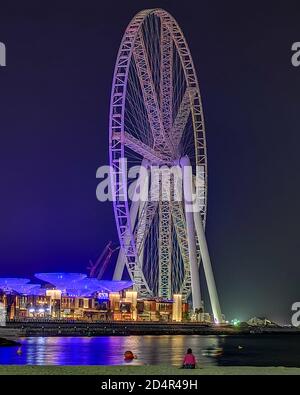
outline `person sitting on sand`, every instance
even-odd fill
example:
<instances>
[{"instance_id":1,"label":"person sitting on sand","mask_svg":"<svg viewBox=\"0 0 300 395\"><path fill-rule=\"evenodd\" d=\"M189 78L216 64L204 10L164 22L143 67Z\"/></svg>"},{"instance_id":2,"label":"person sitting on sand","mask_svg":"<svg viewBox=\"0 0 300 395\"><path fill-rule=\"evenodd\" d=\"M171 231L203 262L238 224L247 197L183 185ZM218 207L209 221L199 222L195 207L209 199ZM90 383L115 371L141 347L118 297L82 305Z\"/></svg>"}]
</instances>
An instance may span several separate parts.
<instances>
[{"instance_id":1,"label":"person sitting on sand","mask_svg":"<svg viewBox=\"0 0 300 395\"><path fill-rule=\"evenodd\" d=\"M192 349L190 348L188 348L187 352L184 358L182 367L188 369L195 369L196 363L196 359L192 352Z\"/></svg>"}]
</instances>

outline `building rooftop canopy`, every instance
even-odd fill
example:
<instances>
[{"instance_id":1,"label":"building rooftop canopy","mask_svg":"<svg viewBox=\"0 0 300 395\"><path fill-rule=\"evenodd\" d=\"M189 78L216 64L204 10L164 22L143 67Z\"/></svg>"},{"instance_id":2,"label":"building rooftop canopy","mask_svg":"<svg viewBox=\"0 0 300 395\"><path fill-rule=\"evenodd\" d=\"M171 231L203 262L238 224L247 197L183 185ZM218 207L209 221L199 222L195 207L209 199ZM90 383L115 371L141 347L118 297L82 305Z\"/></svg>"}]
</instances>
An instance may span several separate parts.
<instances>
[{"instance_id":1,"label":"building rooftop canopy","mask_svg":"<svg viewBox=\"0 0 300 395\"><path fill-rule=\"evenodd\" d=\"M97 292L119 292L125 289L129 288L133 285L133 281L121 281L99 280L95 278L88 278L86 274L76 273L38 273L34 276L41 280L51 284L58 289L70 295L75 296L89 296Z\"/></svg>"},{"instance_id":2,"label":"building rooftop canopy","mask_svg":"<svg viewBox=\"0 0 300 395\"><path fill-rule=\"evenodd\" d=\"M86 274L78 273L38 273L34 275L38 279L50 284L55 288L61 290L65 294L72 296L76 296L87 297L91 296L97 292L103 292L108 293L115 292L119 292L125 289L132 287L133 283L132 281L121 281L99 280L95 278L88 278ZM0 278L0 289L4 291L15 292L24 295L45 295L47 289L38 284L29 284L30 280L29 279L15 278Z\"/></svg>"},{"instance_id":3,"label":"building rooftop canopy","mask_svg":"<svg viewBox=\"0 0 300 395\"><path fill-rule=\"evenodd\" d=\"M86 274L78 273L36 273L35 276L36 278L52 285L59 289L64 290L67 288L71 288L81 280L87 277L87 275Z\"/></svg>"},{"instance_id":4,"label":"building rooftop canopy","mask_svg":"<svg viewBox=\"0 0 300 395\"><path fill-rule=\"evenodd\" d=\"M79 273L61 272L56 272L54 273L37 273L36 272L35 277L42 279L45 281L55 280L56 281L78 281L83 279L87 277L87 275L83 273Z\"/></svg>"},{"instance_id":5,"label":"building rooftop canopy","mask_svg":"<svg viewBox=\"0 0 300 395\"><path fill-rule=\"evenodd\" d=\"M0 278L0 289L3 291L15 292L24 295L41 295L45 293L45 290L42 290L40 284L29 284L30 280L29 279L11 278Z\"/></svg>"},{"instance_id":6,"label":"building rooftop canopy","mask_svg":"<svg viewBox=\"0 0 300 395\"><path fill-rule=\"evenodd\" d=\"M133 283L133 282L129 280L127 281L118 281L102 280L98 280L99 283L102 288L103 286L103 290L107 289L109 293L110 292L119 292L125 289L132 287Z\"/></svg>"},{"instance_id":7,"label":"building rooftop canopy","mask_svg":"<svg viewBox=\"0 0 300 395\"><path fill-rule=\"evenodd\" d=\"M20 285L15 285L13 288L14 291L20 294L25 295L33 295L37 296L40 295L44 295L46 290L41 288L41 285L39 284L24 284Z\"/></svg>"},{"instance_id":8,"label":"building rooftop canopy","mask_svg":"<svg viewBox=\"0 0 300 395\"><path fill-rule=\"evenodd\" d=\"M0 278L0 289L5 290L13 290L15 287L23 285L29 283L30 281L29 279L19 278Z\"/></svg>"}]
</instances>

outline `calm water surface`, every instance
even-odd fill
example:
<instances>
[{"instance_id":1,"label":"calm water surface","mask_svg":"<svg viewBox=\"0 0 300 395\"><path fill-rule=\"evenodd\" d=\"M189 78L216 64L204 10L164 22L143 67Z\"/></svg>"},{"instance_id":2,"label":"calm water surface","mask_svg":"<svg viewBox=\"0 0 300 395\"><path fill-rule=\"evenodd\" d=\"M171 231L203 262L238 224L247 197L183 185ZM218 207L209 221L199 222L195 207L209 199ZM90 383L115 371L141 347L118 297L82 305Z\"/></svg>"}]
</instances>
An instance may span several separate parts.
<instances>
[{"instance_id":1,"label":"calm water surface","mask_svg":"<svg viewBox=\"0 0 300 395\"><path fill-rule=\"evenodd\" d=\"M233 365L274 366L295 366L300 367L300 336L290 335L239 336L235 337L227 336L167 336L127 336L87 337L33 337L20 339L22 346L22 355L17 354L18 347L0 347L0 364L58 365L117 365L124 364L123 354L126 350L130 350L139 357L130 364L161 364L180 365L184 354L187 348L191 347L199 363L205 365ZM217 358L204 356L205 350L217 347L223 347L223 355Z\"/></svg>"}]
</instances>

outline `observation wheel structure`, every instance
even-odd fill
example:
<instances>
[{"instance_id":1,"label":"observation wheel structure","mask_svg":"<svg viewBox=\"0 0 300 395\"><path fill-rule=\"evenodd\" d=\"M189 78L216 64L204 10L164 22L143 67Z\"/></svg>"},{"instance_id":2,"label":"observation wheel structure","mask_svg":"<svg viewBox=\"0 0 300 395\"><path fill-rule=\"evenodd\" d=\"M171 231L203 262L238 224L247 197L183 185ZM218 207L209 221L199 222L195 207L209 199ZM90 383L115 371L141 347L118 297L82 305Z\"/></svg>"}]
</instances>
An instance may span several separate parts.
<instances>
[{"instance_id":1,"label":"observation wheel structure","mask_svg":"<svg viewBox=\"0 0 300 395\"><path fill-rule=\"evenodd\" d=\"M170 300L174 294L181 294L186 301L192 293L193 309L202 308L199 274L199 268L202 260L215 320L221 321L221 313L204 232L206 217L207 195L207 160L204 119L198 82L191 54L183 34L175 19L163 9L151 9L139 12L132 20L125 31L118 54L113 79L110 110L110 139L109 144L112 188L114 201L114 212L121 247L114 275L114 280L121 280L125 266L140 297L158 297ZM165 185L163 176L173 165L181 169L183 178L185 166L192 168L193 175L188 179L183 179L184 193L181 201L173 197L175 182L172 176L169 184ZM188 212L187 205L193 191L197 191L197 199L201 199L201 209L197 212ZM127 177L128 171L134 167L145 170L150 182L145 182L146 176L133 181ZM143 192L146 199L129 199L129 190L136 194ZM154 187L158 199L151 199ZM201 179L200 186L195 180ZM158 169L158 173L153 172L153 168ZM196 169L200 170L196 179Z\"/></svg>"}]
</instances>

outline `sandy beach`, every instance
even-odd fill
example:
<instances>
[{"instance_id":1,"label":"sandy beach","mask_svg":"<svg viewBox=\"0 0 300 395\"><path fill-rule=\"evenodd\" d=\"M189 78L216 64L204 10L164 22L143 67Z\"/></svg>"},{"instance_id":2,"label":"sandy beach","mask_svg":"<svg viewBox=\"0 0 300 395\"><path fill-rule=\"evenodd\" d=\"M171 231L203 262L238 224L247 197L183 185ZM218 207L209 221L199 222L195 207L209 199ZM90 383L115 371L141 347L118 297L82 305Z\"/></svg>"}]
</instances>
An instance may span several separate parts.
<instances>
[{"instance_id":1,"label":"sandy beach","mask_svg":"<svg viewBox=\"0 0 300 395\"><path fill-rule=\"evenodd\" d=\"M160 365L128 366L32 366L28 365L24 366L8 365L2 365L0 368L0 375L300 375L300 368L272 367L208 367L198 368L194 370L187 370L181 369L175 366Z\"/></svg>"}]
</instances>

